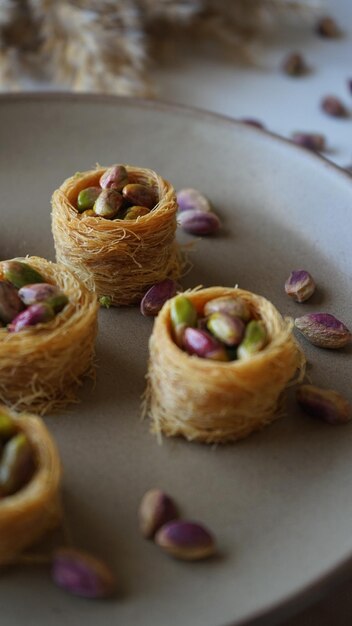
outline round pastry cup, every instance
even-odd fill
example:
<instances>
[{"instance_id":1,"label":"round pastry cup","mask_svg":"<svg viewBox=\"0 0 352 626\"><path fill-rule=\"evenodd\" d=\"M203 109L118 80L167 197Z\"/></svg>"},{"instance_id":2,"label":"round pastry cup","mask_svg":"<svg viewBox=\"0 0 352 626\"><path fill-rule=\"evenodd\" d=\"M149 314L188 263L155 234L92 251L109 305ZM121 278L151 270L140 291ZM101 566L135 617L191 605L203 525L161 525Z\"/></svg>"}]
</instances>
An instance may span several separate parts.
<instances>
[{"instance_id":1,"label":"round pastry cup","mask_svg":"<svg viewBox=\"0 0 352 626\"><path fill-rule=\"evenodd\" d=\"M14 494L0 499L0 565L6 565L16 561L21 553L36 542L47 532L60 524L62 517L62 510L60 494L60 488L62 472L60 460L56 446L43 421L34 415L26 414L15 415L3 406L0 406L0 412L9 414L15 422L19 430L26 434L33 448L37 467L34 474L28 484Z\"/></svg>"},{"instance_id":2,"label":"round pastry cup","mask_svg":"<svg viewBox=\"0 0 352 626\"><path fill-rule=\"evenodd\" d=\"M52 227L57 261L64 263L92 290L99 296L109 296L113 305L130 305L139 302L150 286L168 277L176 279L181 275L183 266L182 258L175 240L177 204L175 192L172 185L152 170L126 165L130 182L146 184L153 188L158 199L157 205L146 215L133 220L110 220L96 216L87 217L76 210L78 193L84 188L99 185L99 179L107 168L101 168L76 174L66 180L52 196Z\"/></svg>"},{"instance_id":3,"label":"round pastry cup","mask_svg":"<svg viewBox=\"0 0 352 626\"><path fill-rule=\"evenodd\" d=\"M97 323L98 305L96 296L89 291L76 276L65 267L50 262L40 257L27 257L23 259L16 259L26 262L41 273L47 282L57 285L67 296L69 301L65 308L49 322L30 327L17 332L10 332L5 328L0 328L0 402L20 411L31 411L42 414L64 407L71 402L77 401L76 391L84 376L94 376L94 347L97 331ZM3 278L1 261L0 263L0 279Z\"/></svg>"},{"instance_id":4,"label":"round pastry cup","mask_svg":"<svg viewBox=\"0 0 352 626\"><path fill-rule=\"evenodd\" d=\"M248 304L254 318L264 320L269 339L264 349L247 360L222 362L191 356L177 346L172 337L172 329L170 317L170 300L166 302L155 321L149 345L150 355L147 379L148 383L146 396L148 409L152 422L152 431L158 434L162 433L168 436L182 436L187 439L209 443L222 443L239 440L283 415L280 409L283 391L298 370L303 370L305 360L302 352L292 334L292 320L284 319L273 305L263 297L237 288L212 287L185 293L196 307L198 314L202 316L204 306L207 301L224 296L242 297Z\"/></svg>"}]
</instances>

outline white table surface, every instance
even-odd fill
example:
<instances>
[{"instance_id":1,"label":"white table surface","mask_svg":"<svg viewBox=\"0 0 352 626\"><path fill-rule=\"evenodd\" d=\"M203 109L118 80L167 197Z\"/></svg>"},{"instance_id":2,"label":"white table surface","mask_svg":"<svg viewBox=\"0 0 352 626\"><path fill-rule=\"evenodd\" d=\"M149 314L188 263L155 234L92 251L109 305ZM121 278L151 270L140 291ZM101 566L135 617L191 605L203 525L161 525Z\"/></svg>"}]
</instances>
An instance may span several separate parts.
<instances>
[{"instance_id":1,"label":"white table surface","mask_svg":"<svg viewBox=\"0 0 352 626\"><path fill-rule=\"evenodd\" d=\"M352 94L347 87L347 80L352 78L352 0L325 0L326 13L335 17L344 30L344 38L334 40L323 39L312 32L311 24L270 35L260 53L260 67L239 67L224 57L215 48L202 49L189 45L176 52L164 67L155 68L154 75L160 99L203 108L236 118L253 117L262 121L269 130L287 137L294 131L320 132L326 135L329 149L325 156L343 167L352 163ZM283 626L352 626L352 567L345 582L307 609L287 621L268 620L267 624L279 624ZM284 75L280 68L283 59L290 51L301 51L312 69L311 73L304 77L294 78ZM328 94L333 94L341 98L351 111L350 119L335 119L322 112L319 105L322 97ZM27 84L26 89L36 89L36 84Z\"/></svg>"}]
</instances>

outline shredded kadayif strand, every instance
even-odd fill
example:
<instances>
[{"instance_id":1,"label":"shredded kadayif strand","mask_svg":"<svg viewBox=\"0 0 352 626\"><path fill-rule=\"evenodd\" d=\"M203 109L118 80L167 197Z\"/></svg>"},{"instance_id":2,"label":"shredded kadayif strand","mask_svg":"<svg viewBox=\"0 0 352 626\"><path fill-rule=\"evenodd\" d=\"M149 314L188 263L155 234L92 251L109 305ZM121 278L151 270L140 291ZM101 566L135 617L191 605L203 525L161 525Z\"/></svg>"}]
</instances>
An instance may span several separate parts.
<instances>
[{"instance_id":1,"label":"shredded kadayif strand","mask_svg":"<svg viewBox=\"0 0 352 626\"><path fill-rule=\"evenodd\" d=\"M5 328L0 328L0 401L16 410L24 411L28 410L43 414L64 407L69 403L76 401L76 388L81 383L83 375L93 376L94 370L93 364L95 339L97 332L97 321L98 305L96 297L67 268L38 257L29 257L21 260L27 263L39 272L47 282L57 285L66 295L70 301L65 307L52 321L23 329L18 332L10 332ZM2 278L1 262L0 264L0 278Z\"/></svg>"},{"instance_id":2,"label":"shredded kadayif strand","mask_svg":"<svg viewBox=\"0 0 352 626\"><path fill-rule=\"evenodd\" d=\"M152 430L159 435L174 436L180 435L188 439L209 443L222 443L239 440L276 419L282 414L279 410L283 391L297 371L303 371L305 360L302 352L292 335L292 321L283 318L271 302L260 296L237 288L214 287L186 293L191 300L201 316L204 304L209 300L223 296L240 297L249 304L253 317L264 321L269 338L268 345L258 353L247 360L220 362L189 355L180 349L173 340L170 316L170 301L166 302L155 321L153 332L150 339L150 354L146 400L152 421Z\"/></svg>"},{"instance_id":3,"label":"shredded kadayif strand","mask_svg":"<svg viewBox=\"0 0 352 626\"><path fill-rule=\"evenodd\" d=\"M84 188L99 185L99 179L107 168L101 168L75 175L65 181L52 197L52 226L57 260L70 268L91 290L95 290L98 296L109 296L113 305L130 305L139 302L148 288L167 277L178 279L182 273L184 265L182 256L175 240L177 203L174 188L154 171L126 165L130 182L149 185L153 188L159 200L155 208L145 215L134 220L109 220L101 217L80 215L76 209L78 193Z\"/></svg>"},{"instance_id":4,"label":"shredded kadayif strand","mask_svg":"<svg viewBox=\"0 0 352 626\"><path fill-rule=\"evenodd\" d=\"M43 536L45 532L58 526L62 518L62 510L60 494L61 472L61 465L58 453L54 442L42 420L35 416L26 414L16 415L0 405L0 412L9 414L20 430L26 434L33 449L37 466L34 474L28 484L13 495L0 499L0 565L6 565L16 561L23 550L29 547Z\"/></svg>"}]
</instances>

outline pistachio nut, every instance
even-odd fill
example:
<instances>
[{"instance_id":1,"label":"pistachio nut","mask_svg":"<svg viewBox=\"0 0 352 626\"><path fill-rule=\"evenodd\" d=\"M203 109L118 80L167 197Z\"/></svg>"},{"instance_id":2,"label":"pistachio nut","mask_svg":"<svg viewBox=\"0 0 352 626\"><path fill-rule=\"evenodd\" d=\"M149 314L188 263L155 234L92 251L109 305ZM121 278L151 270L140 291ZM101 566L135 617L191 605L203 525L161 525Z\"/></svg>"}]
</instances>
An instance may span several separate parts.
<instances>
[{"instance_id":1,"label":"pistachio nut","mask_svg":"<svg viewBox=\"0 0 352 626\"><path fill-rule=\"evenodd\" d=\"M39 272L38 272L28 264L24 262L20 261L13 260L11 261L6 261L2 262L3 274L5 279L11 283L19 289L23 286L28 284L45 282L45 280Z\"/></svg>"},{"instance_id":2,"label":"pistachio nut","mask_svg":"<svg viewBox=\"0 0 352 626\"><path fill-rule=\"evenodd\" d=\"M251 320L246 326L243 340L238 347L237 354L238 359L247 359L261 351L267 343L267 332L263 321L259 320Z\"/></svg>"},{"instance_id":3,"label":"pistachio nut","mask_svg":"<svg viewBox=\"0 0 352 626\"><path fill-rule=\"evenodd\" d=\"M111 597L113 595L116 585L115 577L109 567L102 561L91 555L79 550L71 548L59 548L53 553L51 574L54 583L71 594L86 598L94 599Z\"/></svg>"},{"instance_id":4,"label":"pistachio nut","mask_svg":"<svg viewBox=\"0 0 352 626\"><path fill-rule=\"evenodd\" d=\"M18 332L23 329L30 328L28 327L34 326L40 323L45 323L51 320L55 317L55 313L53 307L45 302L39 302L41 303L36 303L30 306L15 317L14 319L8 327L9 332Z\"/></svg>"},{"instance_id":5,"label":"pistachio nut","mask_svg":"<svg viewBox=\"0 0 352 626\"><path fill-rule=\"evenodd\" d=\"M122 194L125 199L133 205L146 207L151 210L155 206L157 202L156 193L152 187L137 183L131 183L124 186L122 190Z\"/></svg>"},{"instance_id":6,"label":"pistachio nut","mask_svg":"<svg viewBox=\"0 0 352 626\"><path fill-rule=\"evenodd\" d=\"M287 295L288 295L296 301L300 303L305 301L309 299L313 294L315 290L316 286L314 281L310 273L305 270L293 270L285 283L285 290Z\"/></svg>"},{"instance_id":7,"label":"pistachio nut","mask_svg":"<svg viewBox=\"0 0 352 626\"><path fill-rule=\"evenodd\" d=\"M328 38L337 38L341 36L341 32L340 28L337 23L332 17L328 16L324 16L318 20L316 27L316 31L321 37Z\"/></svg>"},{"instance_id":8,"label":"pistachio nut","mask_svg":"<svg viewBox=\"0 0 352 626\"><path fill-rule=\"evenodd\" d=\"M102 189L113 188L118 191L122 190L124 186L128 184L128 173L125 167L117 164L112 166L107 169L101 177L99 182Z\"/></svg>"},{"instance_id":9,"label":"pistachio nut","mask_svg":"<svg viewBox=\"0 0 352 626\"><path fill-rule=\"evenodd\" d=\"M294 132L291 137L292 141L296 144L313 151L318 152L323 152L326 148L326 137L322 134L316 133L298 132Z\"/></svg>"},{"instance_id":10,"label":"pistachio nut","mask_svg":"<svg viewBox=\"0 0 352 626\"><path fill-rule=\"evenodd\" d=\"M108 188L101 191L101 192L94 205L94 209L95 214L99 216L107 219L111 219L116 218L121 208L123 203L123 199L120 193L116 190L112 188Z\"/></svg>"},{"instance_id":11,"label":"pistachio nut","mask_svg":"<svg viewBox=\"0 0 352 626\"><path fill-rule=\"evenodd\" d=\"M344 347L351 342L352 335L348 328L340 321L332 315L327 313L310 313L295 319L295 327L304 335L309 342L316 346L331 349L336 349Z\"/></svg>"},{"instance_id":12,"label":"pistachio nut","mask_svg":"<svg viewBox=\"0 0 352 626\"><path fill-rule=\"evenodd\" d=\"M295 77L305 75L308 71L308 67L306 62L304 58L301 54L297 52L293 52L288 55L284 60L282 65L282 69L284 73L290 76L294 76Z\"/></svg>"},{"instance_id":13,"label":"pistachio nut","mask_svg":"<svg viewBox=\"0 0 352 626\"><path fill-rule=\"evenodd\" d=\"M11 322L21 311L24 307L22 302L18 294L16 287L8 281L0 281L0 319L2 323L7 324Z\"/></svg>"},{"instance_id":14,"label":"pistachio nut","mask_svg":"<svg viewBox=\"0 0 352 626\"><path fill-rule=\"evenodd\" d=\"M222 312L215 312L208 317L207 326L208 330L221 342L227 346L237 346L242 340L244 334L245 328L244 322L240 318L231 316Z\"/></svg>"},{"instance_id":15,"label":"pistachio nut","mask_svg":"<svg viewBox=\"0 0 352 626\"><path fill-rule=\"evenodd\" d=\"M78 212L82 213L88 210L93 209L94 204L101 192L101 188L92 186L84 189L79 192L77 200L77 208Z\"/></svg>"},{"instance_id":16,"label":"pistachio nut","mask_svg":"<svg viewBox=\"0 0 352 626\"><path fill-rule=\"evenodd\" d=\"M245 300L240 297L223 296L221 297L212 299L207 302L204 307L204 315L208 316L216 312L221 312L241 319L246 322L251 319L251 312L249 306Z\"/></svg>"},{"instance_id":17,"label":"pistachio nut","mask_svg":"<svg viewBox=\"0 0 352 626\"><path fill-rule=\"evenodd\" d=\"M185 210L178 214L178 222L184 231L191 234L200 236L213 235L220 227L220 221L218 217L215 213L193 209L191 210Z\"/></svg>"},{"instance_id":18,"label":"pistachio nut","mask_svg":"<svg viewBox=\"0 0 352 626\"><path fill-rule=\"evenodd\" d=\"M9 439L14 436L18 429L14 421L8 414L4 413L0 413L0 441L5 442Z\"/></svg>"},{"instance_id":19,"label":"pistachio nut","mask_svg":"<svg viewBox=\"0 0 352 626\"><path fill-rule=\"evenodd\" d=\"M67 298L56 285L45 283L38 283L36 284L30 284L24 286L18 290L18 294L23 303L27 306L29 306L38 302L49 302L53 307L53 303L58 302L60 307L61 305L62 296L65 300L65 305L68 300Z\"/></svg>"},{"instance_id":20,"label":"pistachio nut","mask_svg":"<svg viewBox=\"0 0 352 626\"><path fill-rule=\"evenodd\" d=\"M140 310L143 316L156 316L159 312L166 301L171 298L174 297L177 291L177 286L175 281L168 278L152 286L145 294L140 305Z\"/></svg>"},{"instance_id":21,"label":"pistachio nut","mask_svg":"<svg viewBox=\"0 0 352 626\"><path fill-rule=\"evenodd\" d=\"M176 558L183 560L199 560L209 557L215 553L216 546L214 537L206 527L196 522L184 520L175 520L167 523L160 528L156 534L155 539L155 543L167 553Z\"/></svg>"},{"instance_id":22,"label":"pistachio nut","mask_svg":"<svg viewBox=\"0 0 352 626\"><path fill-rule=\"evenodd\" d=\"M335 96L331 95L327 95L329 96L324 97L321 102L321 106L322 110L330 116L340 118L345 118L349 116L347 108L341 100Z\"/></svg>"},{"instance_id":23,"label":"pistachio nut","mask_svg":"<svg viewBox=\"0 0 352 626\"><path fill-rule=\"evenodd\" d=\"M151 489L144 494L139 509L139 522L140 530L143 536L148 539L153 538L156 532L166 523L177 518L178 516L178 512L174 501L165 493L159 489Z\"/></svg>"},{"instance_id":24,"label":"pistachio nut","mask_svg":"<svg viewBox=\"0 0 352 626\"><path fill-rule=\"evenodd\" d=\"M209 201L201 192L196 189L192 188L185 188L178 191L176 195L177 199L178 209L180 212L188 210L199 210L207 212L211 211L211 207Z\"/></svg>"},{"instance_id":25,"label":"pistachio nut","mask_svg":"<svg viewBox=\"0 0 352 626\"><path fill-rule=\"evenodd\" d=\"M150 212L149 208L135 205L127 209L127 210L124 216L124 220L134 220L145 215L149 214Z\"/></svg>"},{"instance_id":26,"label":"pistachio nut","mask_svg":"<svg viewBox=\"0 0 352 626\"><path fill-rule=\"evenodd\" d=\"M224 346L207 332L202 330L190 327L184 329L183 342L183 346L187 353L191 355L195 355L201 358L210 359L218 361L228 361L229 359Z\"/></svg>"},{"instance_id":27,"label":"pistachio nut","mask_svg":"<svg viewBox=\"0 0 352 626\"><path fill-rule=\"evenodd\" d=\"M4 447L0 464L0 492L1 496L8 496L13 494L20 490L24 485L28 483L32 476L35 468L34 452L30 443L26 435L22 431L11 438Z\"/></svg>"},{"instance_id":28,"label":"pistachio nut","mask_svg":"<svg viewBox=\"0 0 352 626\"><path fill-rule=\"evenodd\" d=\"M183 338L186 327L190 326L194 327L197 323L197 312L191 300L184 295L180 294L171 300L170 307L170 314L174 338L178 346L182 348L183 346Z\"/></svg>"},{"instance_id":29,"label":"pistachio nut","mask_svg":"<svg viewBox=\"0 0 352 626\"><path fill-rule=\"evenodd\" d=\"M328 389L322 389L309 384L299 386L296 393L297 402L308 415L318 418L332 425L339 424L343 424L352 420L352 407L348 401L336 391Z\"/></svg>"}]
</instances>

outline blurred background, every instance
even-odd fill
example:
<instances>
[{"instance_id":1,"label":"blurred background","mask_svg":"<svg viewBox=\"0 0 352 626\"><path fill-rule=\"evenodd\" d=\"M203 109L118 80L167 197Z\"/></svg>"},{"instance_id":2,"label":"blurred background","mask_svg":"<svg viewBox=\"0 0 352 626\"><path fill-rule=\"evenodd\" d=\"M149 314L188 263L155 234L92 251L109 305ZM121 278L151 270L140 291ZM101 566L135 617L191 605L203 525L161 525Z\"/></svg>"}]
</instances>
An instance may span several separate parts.
<instances>
[{"instance_id":1,"label":"blurred background","mask_svg":"<svg viewBox=\"0 0 352 626\"><path fill-rule=\"evenodd\" d=\"M352 0L194 0L0 0L0 90L4 92L20 90L69 90L149 97L203 108L237 118L253 118L261 122L270 130L290 138L294 132L324 135L320 139L296 137L298 141L311 143L337 164L345 168L352 163L351 129L352 93ZM336 114L336 102L329 102L324 111L323 98L333 96L344 108L343 114Z\"/></svg>"}]
</instances>

